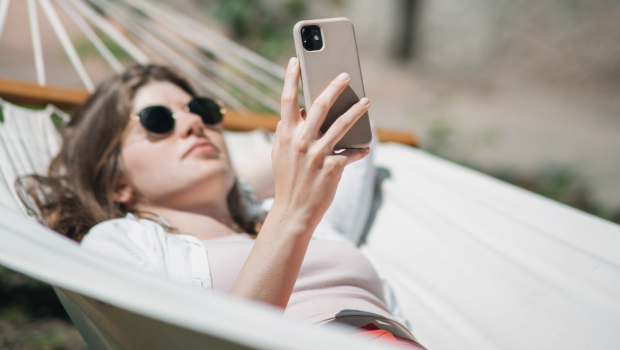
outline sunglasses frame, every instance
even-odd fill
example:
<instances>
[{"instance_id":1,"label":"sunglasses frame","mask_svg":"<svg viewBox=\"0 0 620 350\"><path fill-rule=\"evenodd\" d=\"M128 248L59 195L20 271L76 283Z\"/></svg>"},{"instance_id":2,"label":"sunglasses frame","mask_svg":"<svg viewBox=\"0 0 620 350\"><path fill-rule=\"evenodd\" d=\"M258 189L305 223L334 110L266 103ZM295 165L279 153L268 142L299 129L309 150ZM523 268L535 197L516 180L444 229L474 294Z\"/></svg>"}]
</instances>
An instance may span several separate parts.
<instances>
[{"instance_id":1,"label":"sunglasses frame","mask_svg":"<svg viewBox=\"0 0 620 350\"><path fill-rule=\"evenodd\" d=\"M178 112L173 112L169 107L161 105L153 105L142 108L137 114L133 114L130 118L134 120L139 121L143 128L147 130L150 134L151 133L159 135L164 135L169 133L173 131L176 123L177 116ZM157 132L149 129L145 124L143 120L140 115L147 109L154 107L158 107L163 108L167 110L172 120L172 125L170 129L166 131L162 132ZM189 106L192 102L198 99L201 100L207 100L212 102L219 106L220 120L216 123L213 124L205 123L205 120L201 114L195 113L193 114L199 115L205 125L212 125L210 126L221 124L225 115L227 111L224 107L222 101L213 99L206 97L201 97L197 96L192 98L186 105L182 105L182 111L192 113Z\"/></svg>"}]
</instances>

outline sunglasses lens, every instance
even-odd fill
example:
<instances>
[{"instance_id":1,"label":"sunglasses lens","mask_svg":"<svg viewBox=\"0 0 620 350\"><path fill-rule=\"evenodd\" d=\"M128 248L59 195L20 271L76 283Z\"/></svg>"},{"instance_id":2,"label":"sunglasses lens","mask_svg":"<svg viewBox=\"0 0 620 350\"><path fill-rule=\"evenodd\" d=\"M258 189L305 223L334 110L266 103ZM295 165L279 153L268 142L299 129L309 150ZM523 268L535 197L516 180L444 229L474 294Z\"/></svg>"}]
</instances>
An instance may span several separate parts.
<instances>
[{"instance_id":1,"label":"sunglasses lens","mask_svg":"<svg viewBox=\"0 0 620 350\"><path fill-rule=\"evenodd\" d=\"M175 122L171 112L168 108L161 106L152 106L144 109L139 112L138 116L142 125L147 131L158 134L165 134L173 130Z\"/></svg>"},{"instance_id":2,"label":"sunglasses lens","mask_svg":"<svg viewBox=\"0 0 620 350\"><path fill-rule=\"evenodd\" d=\"M214 125L220 123L222 119L221 107L213 100L208 98L201 97L192 99L188 105L190 112L199 115L202 119L204 124L209 125Z\"/></svg>"}]
</instances>

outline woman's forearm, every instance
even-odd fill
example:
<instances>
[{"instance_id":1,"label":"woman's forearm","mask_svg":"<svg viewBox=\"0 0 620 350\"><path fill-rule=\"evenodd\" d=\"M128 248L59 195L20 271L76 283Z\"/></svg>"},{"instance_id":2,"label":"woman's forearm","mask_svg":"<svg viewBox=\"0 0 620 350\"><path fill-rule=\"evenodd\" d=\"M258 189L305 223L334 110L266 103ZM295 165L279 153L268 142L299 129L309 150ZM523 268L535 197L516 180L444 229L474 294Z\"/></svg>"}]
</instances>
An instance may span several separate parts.
<instances>
[{"instance_id":1,"label":"woman's forearm","mask_svg":"<svg viewBox=\"0 0 620 350\"><path fill-rule=\"evenodd\" d=\"M282 308L286 307L296 281L310 240L316 225L306 224L291 219L298 216L292 212L275 204L263 225L252 250L229 294L236 296L255 300L271 304Z\"/></svg>"}]
</instances>

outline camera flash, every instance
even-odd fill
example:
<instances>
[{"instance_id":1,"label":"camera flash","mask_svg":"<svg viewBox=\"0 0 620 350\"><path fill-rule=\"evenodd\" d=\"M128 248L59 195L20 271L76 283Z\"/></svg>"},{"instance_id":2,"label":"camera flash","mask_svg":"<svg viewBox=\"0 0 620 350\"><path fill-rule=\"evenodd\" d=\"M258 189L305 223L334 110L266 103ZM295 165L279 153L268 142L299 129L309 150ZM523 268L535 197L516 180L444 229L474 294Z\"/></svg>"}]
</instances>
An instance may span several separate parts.
<instances>
[{"instance_id":1,"label":"camera flash","mask_svg":"<svg viewBox=\"0 0 620 350\"><path fill-rule=\"evenodd\" d=\"M317 34L316 36L315 34L314 39L318 41L319 40L319 36Z\"/></svg>"}]
</instances>

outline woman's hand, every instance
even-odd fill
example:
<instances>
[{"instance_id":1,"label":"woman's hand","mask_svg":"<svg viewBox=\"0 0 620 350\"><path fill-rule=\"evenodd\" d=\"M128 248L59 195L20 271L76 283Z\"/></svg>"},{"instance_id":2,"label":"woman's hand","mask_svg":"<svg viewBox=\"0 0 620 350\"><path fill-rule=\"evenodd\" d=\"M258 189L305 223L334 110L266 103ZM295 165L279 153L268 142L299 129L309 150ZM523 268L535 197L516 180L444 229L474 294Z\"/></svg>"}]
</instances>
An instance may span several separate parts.
<instances>
[{"instance_id":1,"label":"woman's hand","mask_svg":"<svg viewBox=\"0 0 620 350\"><path fill-rule=\"evenodd\" d=\"M368 110L369 102L365 97L336 120L325 134L321 133L320 128L330 108L351 80L347 74L342 74L334 80L316 100L307 116L304 111L299 109L298 88L300 73L298 59L292 58L288 66L282 98L281 120L277 127L272 156L275 185L275 200L256 240L254 247L242 269L230 293L234 295L264 302L284 308L287 304L298 276L312 233L333 200L339 180L346 165L364 157L369 153L369 149L351 149L335 154L333 148L349 129Z\"/></svg>"},{"instance_id":2,"label":"woman's hand","mask_svg":"<svg viewBox=\"0 0 620 350\"><path fill-rule=\"evenodd\" d=\"M281 119L276 130L272 156L275 185L275 198L274 207L284 206L291 215L295 215L300 224L305 224L314 229L332 202L339 182L345 166L366 156L369 152L369 148L359 149L347 149L341 153L334 154L335 145L368 109L370 105L368 99L363 98L335 121L324 135L320 129L330 108L350 82L349 74L343 73L336 78L314 102L307 116L304 110L299 110L298 89L300 73L298 59L291 58L287 72L281 103Z\"/></svg>"}]
</instances>

